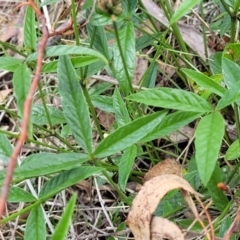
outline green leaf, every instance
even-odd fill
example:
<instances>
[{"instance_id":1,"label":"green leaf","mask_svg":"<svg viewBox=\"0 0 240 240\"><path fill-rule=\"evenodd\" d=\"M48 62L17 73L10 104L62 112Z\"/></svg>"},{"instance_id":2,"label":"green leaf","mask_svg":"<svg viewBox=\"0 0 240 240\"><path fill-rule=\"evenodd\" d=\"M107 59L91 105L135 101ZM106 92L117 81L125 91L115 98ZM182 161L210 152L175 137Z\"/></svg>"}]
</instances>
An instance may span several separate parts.
<instances>
[{"instance_id":1,"label":"green leaf","mask_svg":"<svg viewBox=\"0 0 240 240\"><path fill-rule=\"evenodd\" d=\"M32 7L28 6L26 11L24 25L24 45L27 50L36 50L37 39L36 35L35 22L35 13Z\"/></svg>"},{"instance_id":2,"label":"green leaf","mask_svg":"<svg viewBox=\"0 0 240 240\"><path fill-rule=\"evenodd\" d=\"M229 202L226 196L217 186L219 182L222 182L221 172L220 168L217 163L209 181L207 185L208 190L210 193L212 199L216 207L219 211L223 211Z\"/></svg>"},{"instance_id":3,"label":"green leaf","mask_svg":"<svg viewBox=\"0 0 240 240\"><path fill-rule=\"evenodd\" d=\"M184 16L193 8L201 1L199 0L183 0L183 1L175 12L171 18L170 23L171 25L176 22L181 18Z\"/></svg>"},{"instance_id":4,"label":"green leaf","mask_svg":"<svg viewBox=\"0 0 240 240\"><path fill-rule=\"evenodd\" d=\"M228 231L232 224L232 217L231 219L230 215L226 215L224 219L221 222L220 228L219 231L219 237L224 238L225 235L227 231ZM232 234L230 240L234 240L239 239L236 236L236 234ZM228 209L227 213L229 211ZM226 213L226 210L225 211Z\"/></svg>"},{"instance_id":5,"label":"green leaf","mask_svg":"<svg viewBox=\"0 0 240 240\"><path fill-rule=\"evenodd\" d=\"M71 61L73 65L74 68L78 68L89 65L98 61L100 59L94 56L80 56L78 57L71 57ZM42 72L47 73L53 72L57 72L57 69L58 61L56 60L48 63L46 63L43 65Z\"/></svg>"},{"instance_id":6,"label":"green leaf","mask_svg":"<svg viewBox=\"0 0 240 240\"><path fill-rule=\"evenodd\" d=\"M115 118L117 122L119 127L120 127L131 122L128 111L120 93L118 89L119 88L115 88L115 89L112 101L113 101L113 107L115 115Z\"/></svg>"},{"instance_id":7,"label":"green leaf","mask_svg":"<svg viewBox=\"0 0 240 240\"><path fill-rule=\"evenodd\" d=\"M0 69L9 71L13 72L20 66L18 65L22 65L22 61L19 59L12 57L0 57Z\"/></svg>"},{"instance_id":8,"label":"green leaf","mask_svg":"<svg viewBox=\"0 0 240 240\"><path fill-rule=\"evenodd\" d=\"M76 140L81 147L90 155L92 151L92 135L90 117L88 107L81 87L76 76L75 71L68 56L60 56L59 61L58 68L59 90L60 92L62 105L65 117Z\"/></svg>"},{"instance_id":9,"label":"green leaf","mask_svg":"<svg viewBox=\"0 0 240 240\"><path fill-rule=\"evenodd\" d=\"M228 89L235 88L236 84L240 82L239 80L240 72L240 66L232 61L226 58L222 58L222 70L224 81L228 88Z\"/></svg>"},{"instance_id":10,"label":"green leaf","mask_svg":"<svg viewBox=\"0 0 240 240\"><path fill-rule=\"evenodd\" d=\"M80 181L92 176L97 173L98 173L104 169L96 167L90 166L82 166L80 167L65 171L54 177L45 184L42 189L39 195L39 198L49 198L54 195L70 186L75 184L79 182Z\"/></svg>"},{"instance_id":11,"label":"green leaf","mask_svg":"<svg viewBox=\"0 0 240 240\"><path fill-rule=\"evenodd\" d=\"M187 111L196 112L209 112L213 111L213 108L206 100L199 96L191 92L185 91L185 90L169 88L161 87L163 88L157 88L143 91L127 96L127 99L130 100L142 103L153 106L172 109Z\"/></svg>"},{"instance_id":12,"label":"green leaf","mask_svg":"<svg viewBox=\"0 0 240 240\"><path fill-rule=\"evenodd\" d=\"M239 139L238 139L232 143L229 147L226 153L225 158L227 160L232 160L236 159L240 157L240 146Z\"/></svg>"},{"instance_id":13,"label":"green leaf","mask_svg":"<svg viewBox=\"0 0 240 240\"><path fill-rule=\"evenodd\" d=\"M110 59L109 55L110 57L109 48L108 46L106 34L103 26L99 26L97 27L90 24L87 24L86 26L87 28L88 36L90 36L94 37L93 45L95 49L96 49L101 53L108 59L110 60Z\"/></svg>"},{"instance_id":14,"label":"green leaf","mask_svg":"<svg viewBox=\"0 0 240 240\"><path fill-rule=\"evenodd\" d=\"M99 95L105 92L106 91L111 89L112 85L111 83L105 82L101 82L97 84L93 86L92 85L90 89L88 89L88 91L91 96L95 95Z\"/></svg>"},{"instance_id":15,"label":"green leaf","mask_svg":"<svg viewBox=\"0 0 240 240\"><path fill-rule=\"evenodd\" d=\"M134 161L137 155L137 147L134 145L132 145L132 146L126 149L123 154L120 161L119 166L119 177L118 182L120 187L124 192L125 190L128 179L129 176L131 172L133 167Z\"/></svg>"},{"instance_id":16,"label":"green leaf","mask_svg":"<svg viewBox=\"0 0 240 240\"><path fill-rule=\"evenodd\" d=\"M157 125L160 123L166 114L166 111L160 111L162 112L157 112L137 119L132 122L121 127L116 130L103 140L100 143L97 147L93 155L97 158L102 158L118 152L134 144L144 137L147 134Z\"/></svg>"},{"instance_id":17,"label":"green leaf","mask_svg":"<svg viewBox=\"0 0 240 240\"><path fill-rule=\"evenodd\" d=\"M23 116L24 103L27 97L28 92L29 92L31 81L31 73L29 69L25 63L20 65L19 65L17 69L15 70L12 81L13 81L14 93L15 96L17 101L17 105L20 117L21 116Z\"/></svg>"},{"instance_id":18,"label":"green leaf","mask_svg":"<svg viewBox=\"0 0 240 240\"><path fill-rule=\"evenodd\" d=\"M24 240L46 240L46 230L45 221L41 206L37 206L32 209L28 217L28 218L24 235Z\"/></svg>"},{"instance_id":19,"label":"green leaf","mask_svg":"<svg viewBox=\"0 0 240 240\"><path fill-rule=\"evenodd\" d=\"M34 105L32 108L32 114L31 112L32 122L38 125L47 125L49 124L45 110L43 106L41 105ZM49 116L53 125L58 124L66 123L66 120L62 110L52 106L46 106L46 107L48 110Z\"/></svg>"},{"instance_id":20,"label":"green leaf","mask_svg":"<svg viewBox=\"0 0 240 240\"><path fill-rule=\"evenodd\" d=\"M135 60L135 33L133 24L131 21L127 21L125 25L119 30L119 37L121 46L123 53L124 60L126 63L128 71L129 76L132 80L134 74ZM126 96L127 95L129 94L130 88L128 80L126 74L124 70L123 64L119 49L116 40L114 46L113 51L114 59L113 63L115 70L116 68L115 76L119 83L120 87Z\"/></svg>"},{"instance_id":21,"label":"green leaf","mask_svg":"<svg viewBox=\"0 0 240 240\"><path fill-rule=\"evenodd\" d=\"M227 58L233 61L235 61L239 63L240 49L240 44L238 43L229 43L231 44L226 44L228 45L224 48L223 57L223 58Z\"/></svg>"},{"instance_id":22,"label":"green leaf","mask_svg":"<svg viewBox=\"0 0 240 240\"><path fill-rule=\"evenodd\" d=\"M209 63L211 70L213 73L214 74L221 74L222 72L222 52L216 52L216 53L211 55L209 58Z\"/></svg>"},{"instance_id":23,"label":"green leaf","mask_svg":"<svg viewBox=\"0 0 240 240\"><path fill-rule=\"evenodd\" d=\"M36 153L38 154L33 154L29 156L24 160L23 164L19 167L15 169L14 173L14 177L21 178L28 178L55 173L60 171L77 167L79 167L81 163L86 162L84 161L90 160L89 159L88 155L80 153L62 153L58 154L52 153Z\"/></svg>"},{"instance_id":24,"label":"green leaf","mask_svg":"<svg viewBox=\"0 0 240 240\"><path fill-rule=\"evenodd\" d=\"M101 95L97 95L95 94L90 96L92 101L93 106L100 109L106 112L110 113L114 112L113 106L113 102L112 97Z\"/></svg>"},{"instance_id":25,"label":"green leaf","mask_svg":"<svg viewBox=\"0 0 240 240\"><path fill-rule=\"evenodd\" d=\"M176 222L178 222L178 225L179 227L184 229L189 227L191 224L191 231L197 232L201 232L202 228L201 224L199 222L195 222L194 224L193 220L188 218L189 219L180 219ZM204 225L207 225L207 221L205 220L203 220ZM192 239L197 239L196 237Z\"/></svg>"},{"instance_id":26,"label":"green leaf","mask_svg":"<svg viewBox=\"0 0 240 240\"><path fill-rule=\"evenodd\" d=\"M199 72L189 69L181 69L181 71L185 73L187 76L189 78L194 81L200 86L220 96L223 96L226 91L226 89L219 84L214 81L209 77Z\"/></svg>"},{"instance_id":27,"label":"green leaf","mask_svg":"<svg viewBox=\"0 0 240 240\"><path fill-rule=\"evenodd\" d=\"M13 185L10 189L9 194L8 192L8 197L7 202L12 202L16 203L25 202L32 202L36 201L36 199L33 195L26 191L21 188L17 187L13 187Z\"/></svg>"},{"instance_id":28,"label":"green leaf","mask_svg":"<svg viewBox=\"0 0 240 240\"><path fill-rule=\"evenodd\" d=\"M156 33L149 35L145 35L145 34L137 38L136 39L136 44L135 42L136 47L136 51L141 51L142 49L147 47L153 44L155 40L153 39L156 38L160 38L161 34L157 33Z\"/></svg>"},{"instance_id":29,"label":"green leaf","mask_svg":"<svg viewBox=\"0 0 240 240\"><path fill-rule=\"evenodd\" d=\"M174 131L175 131L184 126L188 124L196 119L202 115L200 113L192 112L187 112L177 111L177 112L167 115L157 126L142 139L139 141L142 143L150 141L167 135Z\"/></svg>"},{"instance_id":30,"label":"green leaf","mask_svg":"<svg viewBox=\"0 0 240 240\"><path fill-rule=\"evenodd\" d=\"M77 198L77 194L75 192L72 197L70 199L56 227L53 235L51 239L52 240L65 240L67 235L68 229L70 225L74 210Z\"/></svg>"},{"instance_id":31,"label":"green leaf","mask_svg":"<svg viewBox=\"0 0 240 240\"><path fill-rule=\"evenodd\" d=\"M94 12L91 17L90 20L90 24L94 26L98 26L96 27L101 26L110 25L112 22L112 20L110 16L99 14L95 12Z\"/></svg>"},{"instance_id":32,"label":"green leaf","mask_svg":"<svg viewBox=\"0 0 240 240\"><path fill-rule=\"evenodd\" d=\"M224 13L223 18L221 22L218 26L219 26L220 34L221 38L225 33L229 32L229 30L231 27L231 19L230 15L225 12L225 15Z\"/></svg>"},{"instance_id":33,"label":"green leaf","mask_svg":"<svg viewBox=\"0 0 240 240\"><path fill-rule=\"evenodd\" d=\"M219 112L214 112L202 118L199 123L196 130L195 144L196 152L196 161L200 177L205 186L207 185L210 179L215 168L221 146L223 135L224 137L224 131L225 125L224 120L222 116Z\"/></svg>"},{"instance_id":34,"label":"green leaf","mask_svg":"<svg viewBox=\"0 0 240 240\"><path fill-rule=\"evenodd\" d=\"M150 88L155 88L156 84L156 79L157 77L159 64L155 62L151 62L151 63L145 72L144 75L141 80L142 84L143 87Z\"/></svg>"},{"instance_id":35,"label":"green leaf","mask_svg":"<svg viewBox=\"0 0 240 240\"><path fill-rule=\"evenodd\" d=\"M223 96L218 102L217 107L216 105L216 110L218 110L222 109L227 106L239 100L240 100L240 94L239 90L240 86L240 81L238 82L226 92Z\"/></svg>"},{"instance_id":36,"label":"green leaf","mask_svg":"<svg viewBox=\"0 0 240 240\"><path fill-rule=\"evenodd\" d=\"M91 8L92 8L93 4L94 4L94 0L86 0L88 1L84 1L83 5L81 9L81 10L85 10Z\"/></svg>"},{"instance_id":37,"label":"green leaf","mask_svg":"<svg viewBox=\"0 0 240 240\"><path fill-rule=\"evenodd\" d=\"M125 15L127 14L128 16L132 14L132 13L135 9L137 4L137 0L130 0L132 1L127 0L123 0L122 2L123 14Z\"/></svg>"},{"instance_id":38,"label":"green leaf","mask_svg":"<svg viewBox=\"0 0 240 240\"><path fill-rule=\"evenodd\" d=\"M98 61L98 62L91 64L88 66L87 71L86 79L91 77L91 76L95 74L101 70L101 72L104 68L105 66L106 68L106 63L101 61Z\"/></svg>"},{"instance_id":39,"label":"green leaf","mask_svg":"<svg viewBox=\"0 0 240 240\"><path fill-rule=\"evenodd\" d=\"M8 162L13 150L13 148L11 144L5 134L4 134L0 132L0 158L3 162L7 163Z\"/></svg>"},{"instance_id":40,"label":"green leaf","mask_svg":"<svg viewBox=\"0 0 240 240\"><path fill-rule=\"evenodd\" d=\"M94 56L102 60L106 63L107 63L107 60L103 55L96 51L92 49L80 46L59 45L58 45L56 46L52 46L45 49L45 57L50 57L68 55L83 55ZM27 61L33 61L37 59L37 52L28 56Z\"/></svg>"},{"instance_id":41,"label":"green leaf","mask_svg":"<svg viewBox=\"0 0 240 240\"><path fill-rule=\"evenodd\" d=\"M174 209L170 202L166 200L165 199L163 206L163 215L171 213Z\"/></svg>"}]
</instances>

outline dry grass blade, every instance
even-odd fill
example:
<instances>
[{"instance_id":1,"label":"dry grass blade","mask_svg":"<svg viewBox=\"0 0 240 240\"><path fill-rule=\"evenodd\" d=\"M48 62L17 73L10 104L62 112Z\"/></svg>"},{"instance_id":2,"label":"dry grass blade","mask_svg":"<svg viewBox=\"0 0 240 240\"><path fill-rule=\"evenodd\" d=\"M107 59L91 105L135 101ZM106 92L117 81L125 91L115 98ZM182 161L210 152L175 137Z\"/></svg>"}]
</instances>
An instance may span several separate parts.
<instances>
[{"instance_id":1,"label":"dry grass blade","mask_svg":"<svg viewBox=\"0 0 240 240\"><path fill-rule=\"evenodd\" d=\"M191 186L187 181L180 177L176 175L172 174L166 174L159 176L155 177L146 182L134 200L130 211L127 219L127 223L131 229L134 235L136 240L150 240L151 232L150 234L152 216L159 202L164 196L168 192L174 189L179 189L177 188L183 189L188 192L196 196L200 196Z\"/></svg>"},{"instance_id":2,"label":"dry grass blade","mask_svg":"<svg viewBox=\"0 0 240 240\"><path fill-rule=\"evenodd\" d=\"M184 199L187 203L189 207L193 213L196 218L196 220L200 223L203 228L205 232L205 234L208 239L211 239L211 237L206 229L206 228L198 213L198 212L193 200L190 195L189 192L183 189L180 190L180 191ZM209 221L211 232L212 236L214 236L214 232L212 223L209 215L207 211L201 201L199 197L199 196L195 195L197 196L195 196L197 200L203 208L203 210L207 217Z\"/></svg>"}]
</instances>

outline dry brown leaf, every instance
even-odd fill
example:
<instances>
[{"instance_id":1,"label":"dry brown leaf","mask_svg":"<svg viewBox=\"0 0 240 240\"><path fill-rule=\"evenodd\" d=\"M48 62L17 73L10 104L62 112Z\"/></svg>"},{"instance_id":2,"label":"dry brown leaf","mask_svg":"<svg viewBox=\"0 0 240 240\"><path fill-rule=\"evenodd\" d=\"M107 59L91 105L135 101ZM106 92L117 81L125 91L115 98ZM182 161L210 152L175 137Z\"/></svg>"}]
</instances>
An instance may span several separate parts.
<instances>
[{"instance_id":1,"label":"dry brown leaf","mask_svg":"<svg viewBox=\"0 0 240 240\"><path fill-rule=\"evenodd\" d=\"M78 187L82 190L86 192L88 195L89 196L91 195L91 191L92 183L90 183L90 180L83 180L79 182L75 185Z\"/></svg>"},{"instance_id":2,"label":"dry brown leaf","mask_svg":"<svg viewBox=\"0 0 240 240\"><path fill-rule=\"evenodd\" d=\"M151 224L151 240L161 240L165 238L169 239L180 240L184 240L184 236L181 230L172 222L167 219L160 217L155 217L157 216L153 217Z\"/></svg>"},{"instance_id":3,"label":"dry brown leaf","mask_svg":"<svg viewBox=\"0 0 240 240\"><path fill-rule=\"evenodd\" d=\"M192 137L193 137L194 133L194 128L192 128L188 126L185 126L181 128L177 131L175 131L168 135L168 136L172 142L177 143L178 143L182 142L187 141Z\"/></svg>"},{"instance_id":4,"label":"dry brown leaf","mask_svg":"<svg viewBox=\"0 0 240 240\"><path fill-rule=\"evenodd\" d=\"M101 124L105 129L110 130L115 120L115 118L112 114L108 113L105 112L98 109L96 109L97 115L99 119L100 124Z\"/></svg>"},{"instance_id":5,"label":"dry brown leaf","mask_svg":"<svg viewBox=\"0 0 240 240\"><path fill-rule=\"evenodd\" d=\"M205 54L203 36L197 30L191 27L183 25L179 25L179 29L181 33L183 39L191 49L193 49L201 58L205 60L206 58ZM213 52L213 50L209 48L207 48L208 54L208 56L212 54Z\"/></svg>"},{"instance_id":6,"label":"dry brown leaf","mask_svg":"<svg viewBox=\"0 0 240 240\"><path fill-rule=\"evenodd\" d=\"M0 93L0 104L4 103L4 101L8 95L12 92L12 89L7 89L5 90L1 90Z\"/></svg>"},{"instance_id":7,"label":"dry brown leaf","mask_svg":"<svg viewBox=\"0 0 240 240\"><path fill-rule=\"evenodd\" d=\"M183 176L182 175L181 165L173 159L169 158L162 161L157 164L152 168L145 174L144 179L143 181L145 182L154 177L159 176L165 174L175 174L179 176Z\"/></svg>"},{"instance_id":8,"label":"dry brown leaf","mask_svg":"<svg viewBox=\"0 0 240 240\"><path fill-rule=\"evenodd\" d=\"M133 203L128 215L128 217L126 221L129 226L130 227L135 238L135 240L150 240L151 232L150 234L152 216L161 199L163 198L166 193L174 189L180 188L196 196L200 196L191 186L187 181L180 177L176 175L172 174L165 174L160 176L155 177L145 182L145 183L133 201Z\"/></svg>"}]
</instances>

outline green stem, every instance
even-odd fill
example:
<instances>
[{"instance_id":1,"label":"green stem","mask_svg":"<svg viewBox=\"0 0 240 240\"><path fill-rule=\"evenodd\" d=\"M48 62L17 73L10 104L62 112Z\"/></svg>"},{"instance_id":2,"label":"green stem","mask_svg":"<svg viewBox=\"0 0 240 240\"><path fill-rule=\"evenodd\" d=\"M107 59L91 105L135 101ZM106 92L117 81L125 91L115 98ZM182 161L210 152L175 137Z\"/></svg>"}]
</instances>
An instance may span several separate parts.
<instances>
[{"instance_id":1,"label":"green stem","mask_svg":"<svg viewBox=\"0 0 240 240\"><path fill-rule=\"evenodd\" d=\"M75 0L71 0L72 4L71 6L72 8L72 16L74 28L74 32L75 36L76 44L78 47L80 44L80 40L78 26L77 22L76 9L75 4ZM82 68L78 69L80 70L81 81L83 81L84 77L83 79L83 72Z\"/></svg>"},{"instance_id":2,"label":"green stem","mask_svg":"<svg viewBox=\"0 0 240 240\"><path fill-rule=\"evenodd\" d=\"M237 172L238 172L240 166L240 162L238 162L235 166L233 170L233 171L230 172L230 174L226 180L226 184L228 185L231 181L236 173Z\"/></svg>"},{"instance_id":3,"label":"green stem","mask_svg":"<svg viewBox=\"0 0 240 240\"><path fill-rule=\"evenodd\" d=\"M113 22L113 26L116 39L120 54L124 69L128 82L130 91L132 94L134 91L132 85L131 79L129 74L128 69L124 56L120 40L119 35L119 34L116 21L114 19Z\"/></svg>"},{"instance_id":4,"label":"green stem","mask_svg":"<svg viewBox=\"0 0 240 240\"><path fill-rule=\"evenodd\" d=\"M108 174L106 170L103 170L102 172L103 174L107 179L112 186L116 191L122 200L129 205L130 205L130 201L129 200L121 190L118 185L114 182ZM94 159L93 158L94 165L98 167L101 167L101 163L98 160Z\"/></svg>"},{"instance_id":5,"label":"green stem","mask_svg":"<svg viewBox=\"0 0 240 240\"><path fill-rule=\"evenodd\" d=\"M236 30L236 14L238 10L238 8L236 8L233 13L230 9L230 8L225 1L226 0L220 0L220 1L222 4L224 8L227 12L231 18L231 26L230 37L232 44L234 41ZM238 6L239 8L240 3L239 2L236 6L236 7Z\"/></svg>"},{"instance_id":6,"label":"green stem","mask_svg":"<svg viewBox=\"0 0 240 240\"><path fill-rule=\"evenodd\" d=\"M75 152L81 152L79 150L71 145L68 140L65 139L60 135L56 132L54 134L55 138L56 137L70 149L74 151Z\"/></svg>"},{"instance_id":7,"label":"green stem","mask_svg":"<svg viewBox=\"0 0 240 240\"><path fill-rule=\"evenodd\" d=\"M156 22L153 17L149 14L145 7L142 3L143 2L139 1L140 6L139 9L140 10L148 16L148 20L150 21L152 26L154 27L155 31L159 31L159 27L157 27ZM143 24L149 28L149 26L147 26L145 21L136 14L134 14L134 18L135 17Z\"/></svg>"},{"instance_id":8,"label":"green stem","mask_svg":"<svg viewBox=\"0 0 240 240\"><path fill-rule=\"evenodd\" d=\"M36 124L33 124L34 127L36 127L41 130L45 132L50 134L51 136L53 135L57 138L67 146L71 149L76 152L78 152L80 151L75 148L66 140L57 133L52 131L51 129L47 129L43 127ZM38 141L32 139L28 139L27 142L35 143L39 145L40 145L57 150L61 151L65 151L66 150L42 143ZM20 118L15 112L14 112L7 109L2 106L0 106L0 109L4 110L6 112L13 117L21 119ZM17 134L11 133L7 131L0 129L0 133L1 132L9 136L17 138L20 136Z\"/></svg>"},{"instance_id":9,"label":"green stem","mask_svg":"<svg viewBox=\"0 0 240 240\"><path fill-rule=\"evenodd\" d=\"M226 215L227 214L229 213L229 210L233 202L233 200L231 200L225 208L218 217L214 220L214 224L213 225L214 229L220 226L219 225L220 222Z\"/></svg>"},{"instance_id":10,"label":"green stem","mask_svg":"<svg viewBox=\"0 0 240 240\"><path fill-rule=\"evenodd\" d=\"M68 152L69 151L61 148L60 148L50 145L43 143L33 139L29 139L25 142L30 143L35 143L37 145L44 146L44 147L52 149L58 151L64 152ZM8 136L12 137L16 139L19 137L19 134L12 133L8 131L6 131L2 129L0 129L0 132Z\"/></svg>"},{"instance_id":11,"label":"green stem","mask_svg":"<svg viewBox=\"0 0 240 240\"><path fill-rule=\"evenodd\" d=\"M239 114L239 109L237 104L235 102L234 105L234 111L236 126L237 132L237 136L239 140L239 145L240 143L240 129Z\"/></svg>"},{"instance_id":12,"label":"green stem","mask_svg":"<svg viewBox=\"0 0 240 240\"><path fill-rule=\"evenodd\" d=\"M174 35L176 38L181 49L184 53L189 53L186 47L185 43L183 39L178 26L177 23L174 23L171 25ZM172 16L173 15L172 8L170 5L169 0L167 0L163 2L163 0L160 0L162 6L166 16L170 22L170 19ZM191 63L191 59L189 55L187 54L185 56L185 57L189 63L190 61Z\"/></svg>"},{"instance_id":13,"label":"green stem","mask_svg":"<svg viewBox=\"0 0 240 240\"><path fill-rule=\"evenodd\" d=\"M51 130L52 129L47 129L41 126L36 125L37 127L43 131L44 131L50 134L50 135L55 137L67 146L72 150L76 152L79 152L79 150L75 148L65 139L55 131Z\"/></svg>"},{"instance_id":14,"label":"green stem","mask_svg":"<svg viewBox=\"0 0 240 240\"><path fill-rule=\"evenodd\" d=\"M233 1L235 2L234 10L234 14L237 14L239 10L240 6L240 1L238 0Z\"/></svg>"},{"instance_id":15,"label":"green stem","mask_svg":"<svg viewBox=\"0 0 240 240\"><path fill-rule=\"evenodd\" d=\"M233 16L233 13L231 12L229 7L225 1L226 0L220 0L220 1L222 4L224 8L232 19Z\"/></svg>"},{"instance_id":16,"label":"green stem","mask_svg":"<svg viewBox=\"0 0 240 240\"><path fill-rule=\"evenodd\" d=\"M183 73L178 70L179 69L181 68L177 59L178 58L184 61L185 64L186 62L186 66L192 69L194 69L193 65L192 65L181 56L177 53L172 51L171 46L168 45L160 39L156 37L155 36L150 34L143 29L136 25L133 26L143 33L151 37L156 41L160 43L161 45L167 49L169 49L169 53L170 53L177 68L176 71L179 76L183 81L184 83L186 82L186 78ZM166 58L165 56L162 57ZM176 57L175 55L176 53Z\"/></svg>"},{"instance_id":17,"label":"green stem","mask_svg":"<svg viewBox=\"0 0 240 240\"><path fill-rule=\"evenodd\" d=\"M107 178L109 182L116 191L122 200L129 205L131 204L131 203L125 194L122 192L118 186L111 178L104 169L102 172L106 178Z\"/></svg>"},{"instance_id":18,"label":"green stem","mask_svg":"<svg viewBox=\"0 0 240 240\"><path fill-rule=\"evenodd\" d=\"M51 130L53 127L50 116L49 111L46 105L46 103L42 89L42 85L40 80L38 85L40 96L43 104L44 112L45 110L47 120Z\"/></svg>"},{"instance_id":19,"label":"green stem","mask_svg":"<svg viewBox=\"0 0 240 240\"><path fill-rule=\"evenodd\" d=\"M234 43L235 39L236 29L236 18L235 17L231 17L231 26L230 37L231 43Z\"/></svg>"},{"instance_id":20,"label":"green stem","mask_svg":"<svg viewBox=\"0 0 240 240\"><path fill-rule=\"evenodd\" d=\"M29 211L35 207L46 201L46 200L50 198L48 197L49 198L40 199L38 200L34 203L24 208L19 211L16 212L5 218L0 220L0 223L3 224L14 219L23 214Z\"/></svg>"},{"instance_id":21,"label":"green stem","mask_svg":"<svg viewBox=\"0 0 240 240\"><path fill-rule=\"evenodd\" d=\"M71 0L72 4L71 6L72 8L72 17L73 21L74 29L76 44L78 46L80 45L80 41L78 28L76 15L75 0Z\"/></svg>"},{"instance_id":22,"label":"green stem","mask_svg":"<svg viewBox=\"0 0 240 240\"><path fill-rule=\"evenodd\" d=\"M102 132L101 127L99 123L98 119L96 115L95 110L93 105L88 91L86 87L86 85L82 85L83 92L87 103L89 108L92 115L93 120L97 129L97 131L102 141L102 139L104 139L103 133ZM98 163L98 162L93 159L94 162L97 167ZM112 162L111 157L108 157L108 161L111 162Z\"/></svg>"},{"instance_id":23,"label":"green stem","mask_svg":"<svg viewBox=\"0 0 240 240\"><path fill-rule=\"evenodd\" d=\"M26 58L28 55L27 55L20 51L13 45L6 42L4 42L0 40L0 44L7 49L9 49L18 54Z\"/></svg>"},{"instance_id":24,"label":"green stem","mask_svg":"<svg viewBox=\"0 0 240 240\"><path fill-rule=\"evenodd\" d=\"M101 167L105 167L104 168L108 170L106 171L116 172L120 171L119 170L118 166L114 166L110 164L107 162L106 162L100 161L102 162L98 162L100 168ZM131 173L132 175L141 176L141 177L144 176L145 173L143 172L138 171L134 170L131 170Z\"/></svg>"},{"instance_id":25,"label":"green stem","mask_svg":"<svg viewBox=\"0 0 240 240\"><path fill-rule=\"evenodd\" d=\"M94 41L96 33L96 29L97 29L95 25L93 28L93 30L90 43L90 48L92 48ZM84 78L86 81L86 79L88 68L89 65L88 64L85 68L83 76L83 80Z\"/></svg>"},{"instance_id":26,"label":"green stem","mask_svg":"<svg viewBox=\"0 0 240 240\"><path fill-rule=\"evenodd\" d=\"M89 93L86 87L86 85L82 85L83 92L86 99L86 101L90 110L90 111L92 115L93 120L97 129L97 131L101 139L105 138L104 137L102 132L101 127L99 123L98 119L95 112L94 107L91 100Z\"/></svg>"},{"instance_id":27,"label":"green stem","mask_svg":"<svg viewBox=\"0 0 240 240\"><path fill-rule=\"evenodd\" d=\"M202 23L201 22L203 35L204 49L205 54L206 58L207 63L208 61L208 51L207 47L208 48L207 44L206 29L205 25ZM200 10L201 18L204 19L204 12L203 1L201 1L200 4Z\"/></svg>"}]
</instances>

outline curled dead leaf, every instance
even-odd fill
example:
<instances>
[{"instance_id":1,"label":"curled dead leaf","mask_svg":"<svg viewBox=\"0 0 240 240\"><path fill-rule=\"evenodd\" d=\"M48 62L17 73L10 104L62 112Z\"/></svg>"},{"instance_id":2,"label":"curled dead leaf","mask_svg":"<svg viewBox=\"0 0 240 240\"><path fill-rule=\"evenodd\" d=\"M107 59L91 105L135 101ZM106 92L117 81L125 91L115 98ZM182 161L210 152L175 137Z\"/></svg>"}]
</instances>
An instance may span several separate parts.
<instances>
[{"instance_id":1,"label":"curled dead leaf","mask_svg":"<svg viewBox=\"0 0 240 240\"><path fill-rule=\"evenodd\" d=\"M184 236L181 230L172 222L167 219L160 217L155 217L157 216L153 217L151 224L151 240L161 240L165 238L169 239L180 240L184 240Z\"/></svg>"},{"instance_id":2,"label":"curled dead leaf","mask_svg":"<svg viewBox=\"0 0 240 240\"><path fill-rule=\"evenodd\" d=\"M179 188L183 190L189 194L193 194L196 197L202 196L195 191L187 181L179 176L172 174L165 174L163 175L154 177L147 181L145 183L133 201L133 203L128 215L128 217L126 221L130 228L136 240L152 240L150 231L153 214L159 202L164 196L168 192L174 189L178 189ZM161 234L165 234L163 231Z\"/></svg>"},{"instance_id":3,"label":"curled dead leaf","mask_svg":"<svg viewBox=\"0 0 240 240\"><path fill-rule=\"evenodd\" d=\"M181 165L173 159L168 158L163 161L162 161L157 164L152 168L145 174L144 179L143 181L145 182L154 177L159 176L165 174L175 174L179 176L183 176L182 175Z\"/></svg>"}]
</instances>

